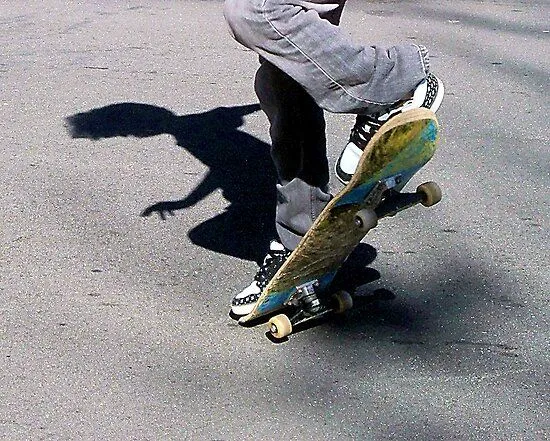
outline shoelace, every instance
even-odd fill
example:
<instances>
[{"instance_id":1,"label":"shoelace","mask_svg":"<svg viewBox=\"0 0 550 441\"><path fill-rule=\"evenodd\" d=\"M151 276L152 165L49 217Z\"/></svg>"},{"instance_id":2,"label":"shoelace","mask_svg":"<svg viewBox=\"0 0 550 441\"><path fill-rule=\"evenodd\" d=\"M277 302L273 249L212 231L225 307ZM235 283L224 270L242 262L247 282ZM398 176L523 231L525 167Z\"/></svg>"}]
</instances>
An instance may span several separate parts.
<instances>
[{"instance_id":1,"label":"shoelace","mask_svg":"<svg viewBox=\"0 0 550 441\"><path fill-rule=\"evenodd\" d=\"M380 128L382 124L373 118L368 116L361 115L357 117L356 122L353 128L352 128L349 140L351 142L361 149L364 149L368 142L372 137L375 132Z\"/></svg>"},{"instance_id":2,"label":"shoelace","mask_svg":"<svg viewBox=\"0 0 550 441\"><path fill-rule=\"evenodd\" d=\"M402 111L402 107L408 105L412 100L412 99L401 102L398 107L383 115L379 114L367 115L358 115L354 126L351 131L349 141L353 143L358 147L363 150L373 136L376 131L378 131L383 124ZM435 91L432 82L432 88L428 87L428 94L425 102L422 107L430 107L426 105L426 101L431 100L432 103L435 98ZM428 81L436 81L435 78L428 78Z\"/></svg>"},{"instance_id":3,"label":"shoelace","mask_svg":"<svg viewBox=\"0 0 550 441\"><path fill-rule=\"evenodd\" d=\"M263 263L259 270L254 279L257 283L259 287L262 291L273 277L284 262L290 255L292 251L286 250L274 250L269 253L265 258Z\"/></svg>"}]
</instances>

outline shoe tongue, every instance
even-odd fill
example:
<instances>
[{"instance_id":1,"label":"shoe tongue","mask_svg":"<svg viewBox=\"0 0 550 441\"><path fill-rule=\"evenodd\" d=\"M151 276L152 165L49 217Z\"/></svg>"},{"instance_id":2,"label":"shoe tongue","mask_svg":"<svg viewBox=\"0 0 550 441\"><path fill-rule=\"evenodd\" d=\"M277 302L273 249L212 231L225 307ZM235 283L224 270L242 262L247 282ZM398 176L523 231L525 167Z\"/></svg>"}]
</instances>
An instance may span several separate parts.
<instances>
[{"instance_id":1,"label":"shoe tongue","mask_svg":"<svg viewBox=\"0 0 550 441\"><path fill-rule=\"evenodd\" d=\"M280 243L276 241L272 241L270 244L270 250L273 251L283 251L285 250L284 246Z\"/></svg>"}]
</instances>

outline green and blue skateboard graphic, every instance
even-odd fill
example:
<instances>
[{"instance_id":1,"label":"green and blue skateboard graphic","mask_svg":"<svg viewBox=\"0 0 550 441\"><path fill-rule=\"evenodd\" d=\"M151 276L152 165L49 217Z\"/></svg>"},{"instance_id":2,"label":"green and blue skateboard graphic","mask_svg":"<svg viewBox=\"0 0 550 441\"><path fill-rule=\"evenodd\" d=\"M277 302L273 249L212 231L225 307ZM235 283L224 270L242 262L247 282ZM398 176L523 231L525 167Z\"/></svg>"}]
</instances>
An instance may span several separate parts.
<instances>
[{"instance_id":1,"label":"green and blue skateboard graphic","mask_svg":"<svg viewBox=\"0 0 550 441\"><path fill-rule=\"evenodd\" d=\"M353 301L349 293L343 292L331 293L330 285L342 264L370 230L377 225L378 219L396 214L419 203L430 207L441 200L441 191L435 183L429 182L420 185L414 194L401 192L406 183L432 158L436 149L439 126L434 113L426 109L413 109L396 116L383 125L366 146L356 170L349 183L331 200L295 249L264 290L252 312L238 320L242 325L285 308L291 308L296 312L290 317L282 313L269 319L269 331L274 338L284 338L292 332L292 327L299 323L326 315L331 312L342 312L352 307Z\"/></svg>"}]
</instances>

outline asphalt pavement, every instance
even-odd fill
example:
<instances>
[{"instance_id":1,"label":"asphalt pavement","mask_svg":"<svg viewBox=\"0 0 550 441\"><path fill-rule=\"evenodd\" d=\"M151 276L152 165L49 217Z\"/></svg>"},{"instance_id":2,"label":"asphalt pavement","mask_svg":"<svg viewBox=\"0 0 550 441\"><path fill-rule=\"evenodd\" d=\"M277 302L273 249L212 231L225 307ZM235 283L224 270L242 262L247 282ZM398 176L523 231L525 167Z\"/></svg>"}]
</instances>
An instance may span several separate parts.
<instances>
[{"instance_id":1,"label":"asphalt pavement","mask_svg":"<svg viewBox=\"0 0 550 441\"><path fill-rule=\"evenodd\" d=\"M230 38L219 1L174 0L69 2L48 0L0 2L0 440L386 440L550 440L549 276L550 153L548 132L550 60L548 1L352 1L346 8L342 25L357 41L394 43L408 39L430 47L433 69L446 83L447 96L438 115L443 129L439 152L410 185L433 179L443 187L444 201L430 209L415 208L380 223L349 262L345 279L356 288L356 309L302 330L278 345L266 338L264 327L243 328L227 315L231 297L250 282L272 230L275 173L270 161L267 118L259 111L252 85L258 58ZM327 115L329 158L333 165L354 123L351 115Z\"/></svg>"}]
</instances>

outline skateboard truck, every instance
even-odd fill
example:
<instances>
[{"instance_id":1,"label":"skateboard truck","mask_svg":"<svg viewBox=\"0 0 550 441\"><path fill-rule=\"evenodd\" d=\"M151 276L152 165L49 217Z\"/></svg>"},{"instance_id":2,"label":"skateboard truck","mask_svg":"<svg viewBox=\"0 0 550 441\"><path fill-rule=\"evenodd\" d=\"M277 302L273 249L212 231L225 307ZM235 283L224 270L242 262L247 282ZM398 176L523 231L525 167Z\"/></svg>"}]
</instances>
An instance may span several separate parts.
<instances>
[{"instance_id":1,"label":"skateboard truck","mask_svg":"<svg viewBox=\"0 0 550 441\"><path fill-rule=\"evenodd\" d=\"M379 181L369 193L365 199L365 204L369 206L378 206L381 202L385 193L399 185L403 180L403 175L398 174Z\"/></svg>"},{"instance_id":2,"label":"skateboard truck","mask_svg":"<svg viewBox=\"0 0 550 441\"><path fill-rule=\"evenodd\" d=\"M393 216L399 212L409 208L420 203L421 204L427 207L437 204L442 199L442 194L441 190L437 184L433 182L425 182L417 187L416 192L412 193L403 193L390 190L390 194L376 207L375 212L378 218Z\"/></svg>"},{"instance_id":3,"label":"skateboard truck","mask_svg":"<svg viewBox=\"0 0 550 441\"><path fill-rule=\"evenodd\" d=\"M296 287L296 295L290 299L289 304L296 306L303 305L302 309L306 314L311 315L317 315L323 310L323 306L320 301L315 291L320 285L319 280L313 280L301 285Z\"/></svg>"},{"instance_id":4,"label":"skateboard truck","mask_svg":"<svg viewBox=\"0 0 550 441\"><path fill-rule=\"evenodd\" d=\"M393 189L403 182L403 175L398 174L379 181L370 192L365 199L366 206L377 207L373 210L378 218L393 216L399 212L409 208L419 203L428 207L434 205L440 201L442 196L439 186L433 182L429 182L419 185L415 193L403 193ZM361 227L361 217L355 222Z\"/></svg>"},{"instance_id":5,"label":"skateboard truck","mask_svg":"<svg viewBox=\"0 0 550 441\"><path fill-rule=\"evenodd\" d=\"M364 207L356 213L355 220L355 225L365 234L371 229L376 227L378 223L378 219L383 216L380 215L377 209L372 207L378 207L394 194L398 194L398 192L392 190L403 181L402 175L398 174L379 181L375 184L371 191L367 194L364 200Z\"/></svg>"},{"instance_id":6,"label":"skateboard truck","mask_svg":"<svg viewBox=\"0 0 550 441\"><path fill-rule=\"evenodd\" d=\"M322 303L316 293L316 289L320 286L319 280L313 280L301 285L296 286L295 294L286 302L286 306L291 306L297 308L297 312L290 317L283 314L273 317L269 322L269 332L276 338L282 338L287 336L292 331L292 327L298 324L317 318L322 317L333 310Z\"/></svg>"},{"instance_id":7,"label":"skateboard truck","mask_svg":"<svg viewBox=\"0 0 550 441\"><path fill-rule=\"evenodd\" d=\"M293 315L289 317L284 314L280 314L271 318L269 322L269 333L277 339L284 338L292 332L292 327L311 320L318 319L332 312L341 313L349 309L353 306L353 301L351 295L344 291L340 291L332 295L333 306L321 301L316 293L316 289L320 287L320 282L317 280L313 280L298 286L297 285L295 293L286 303L287 306L292 306L297 308L297 312Z\"/></svg>"}]
</instances>

